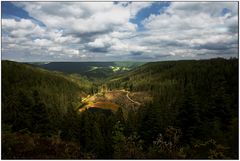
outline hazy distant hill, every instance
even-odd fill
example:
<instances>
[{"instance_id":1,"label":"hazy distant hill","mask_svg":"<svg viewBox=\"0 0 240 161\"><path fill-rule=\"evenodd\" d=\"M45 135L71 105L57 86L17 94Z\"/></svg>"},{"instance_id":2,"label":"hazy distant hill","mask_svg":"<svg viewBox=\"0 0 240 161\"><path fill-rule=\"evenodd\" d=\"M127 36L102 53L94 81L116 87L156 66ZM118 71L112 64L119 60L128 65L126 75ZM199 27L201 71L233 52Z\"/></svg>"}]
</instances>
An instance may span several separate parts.
<instances>
[{"instance_id":1,"label":"hazy distant hill","mask_svg":"<svg viewBox=\"0 0 240 161\"><path fill-rule=\"evenodd\" d=\"M66 73L75 73L86 76L90 78L104 78L128 71L134 68L143 64L145 63L141 62L45 62L42 63L40 62L36 63L30 63L46 69L56 71L60 71Z\"/></svg>"}]
</instances>

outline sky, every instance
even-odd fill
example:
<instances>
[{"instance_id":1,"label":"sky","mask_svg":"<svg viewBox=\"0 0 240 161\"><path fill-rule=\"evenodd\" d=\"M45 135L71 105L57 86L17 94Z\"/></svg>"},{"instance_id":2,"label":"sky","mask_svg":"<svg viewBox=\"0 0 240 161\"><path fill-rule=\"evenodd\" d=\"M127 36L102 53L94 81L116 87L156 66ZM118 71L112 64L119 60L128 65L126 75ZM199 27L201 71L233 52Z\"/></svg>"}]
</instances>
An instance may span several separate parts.
<instances>
[{"instance_id":1,"label":"sky","mask_svg":"<svg viewBox=\"0 0 240 161\"><path fill-rule=\"evenodd\" d=\"M25 62L38 61L154 61L171 60L194 59L206 59L218 57L230 58L233 57L238 57L238 2L45 2L5 2L2 2L2 59Z\"/></svg>"}]
</instances>

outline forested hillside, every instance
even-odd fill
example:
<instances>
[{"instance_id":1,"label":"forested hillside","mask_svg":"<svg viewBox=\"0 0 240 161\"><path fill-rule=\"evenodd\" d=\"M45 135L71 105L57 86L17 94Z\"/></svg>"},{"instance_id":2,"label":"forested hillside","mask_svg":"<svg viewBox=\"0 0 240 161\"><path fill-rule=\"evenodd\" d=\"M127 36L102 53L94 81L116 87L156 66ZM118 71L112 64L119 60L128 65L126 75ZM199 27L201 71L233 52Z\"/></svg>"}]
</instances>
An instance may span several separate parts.
<instances>
[{"instance_id":1,"label":"forested hillside","mask_svg":"<svg viewBox=\"0 0 240 161\"><path fill-rule=\"evenodd\" d=\"M90 81L80 75L69 75L56 72L52 72L25 64L7 61L2 61L2 158L7 159L238 159L238 59L212 59L210 60L199 60L155 62L145 64L115 77L107 77L102 81ZM76 108L87 98L100 98L96 96L101 95L101 102L107 96L109 101L113 100L119 106L118 110L105 112L101 110L85 110L81 112ZM126 117L123 112L128 107L121 103L128 102L137 107L129 109ZM102 85L109 90L107 92L99 92L97 87ZM145 94L151 97L150 101L145 101ZM129 99L140 102L134 104ZM120 95L121 99L113 98Z\"/></svg>"},{"instance_id":2,"label":"forested hillside","mask_svg":"<svg viewBox=\"0 0 240 161\"><path fill-rule=\"evenodd\" d=\"M12 126L13 131L15 131L26 128L31 131L44 132L48 133L45 130L55 131L59 125L59 121L67 111L69 107L75 107L81 99L81 97L86 95L90 92L93 84L84 78L78 77L75 75L64 75L60 73L56 72L51 72L25 64L8 61L2 61L2 114L2 121L4 124L8 124ZM32 124L37 121L41 121L43 118L43 125L38 125L42 127L37 127ZM49 123L47 127L45 127L47 122Z\"/></svg>"},{"instance_id":3,"label":"forested hillside","mask_svg":"<svg viewBox=\"0 0 240 161\"><path fill-rule=\"evenodd\" d=\"M218 144L219 152L224 152L225 157L238 157L238 70L238 59L232 59L228 60L224 59L210 59L212 60L188 61L178 61L160 62L148 63L127 74L111 79L107 86L112 89L119 88L128 89L131 91L142 91L149 92L154 98L151 104L139 111L141 114L142 119L140 119L138 132L140 136L145 142L150 143L156 139L160 130L162 132L170 126L174 127L180 130L181 134L178 141L182 147L189 147L187 157L200 158L206 158L210 153L203 154L199 152L193 153L193 147L207 148L209 141L213 139Z\"/></svg>"}]
</instances>

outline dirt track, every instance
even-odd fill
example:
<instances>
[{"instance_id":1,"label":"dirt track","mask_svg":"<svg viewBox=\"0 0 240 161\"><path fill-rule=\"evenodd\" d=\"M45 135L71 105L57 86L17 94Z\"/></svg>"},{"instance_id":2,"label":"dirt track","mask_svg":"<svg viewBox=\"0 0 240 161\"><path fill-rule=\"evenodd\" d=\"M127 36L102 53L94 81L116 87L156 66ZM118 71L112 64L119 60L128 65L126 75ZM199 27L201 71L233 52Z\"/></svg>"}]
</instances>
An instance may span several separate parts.
<instances>
[{"instance_id":1,"label":"dirt track","mask_svg":"<svg viewBox=\"0 0 240 161\"><path fill-rule=\"evenodd\" d=\"M140 105L142 104L138 102L131 99L131 98L127 95L131 92L127 91L126 97L132 102L138 105Z\"/></svg>"},{"instance_id":2,"label":"dirt track","mask_svg":"<svg viewBox=\"0 0 240 161\"><path fill-rule=\"evenodd\" d=\"M98 93L89 97L83 99L85 103L88 103L82 108L78 110L81 112L89 108L94 107L101 108L105 109L109 107L112 111L112 107L114 106L109 106L109 104L110 103L114 104L118 107L123 107L127 108L128 107L139 106L142 104L138 102L133 100L129 97L129 93L131 92L124 90L115 90L113 91L108 91L104 93ZM102 107L98 105L103 105L103 107ZM98 103L101 102L100 104ZM106 103L104 103L105 101ZM110 102L108 103L106 102Z\"/></svg>"}]
</instances>

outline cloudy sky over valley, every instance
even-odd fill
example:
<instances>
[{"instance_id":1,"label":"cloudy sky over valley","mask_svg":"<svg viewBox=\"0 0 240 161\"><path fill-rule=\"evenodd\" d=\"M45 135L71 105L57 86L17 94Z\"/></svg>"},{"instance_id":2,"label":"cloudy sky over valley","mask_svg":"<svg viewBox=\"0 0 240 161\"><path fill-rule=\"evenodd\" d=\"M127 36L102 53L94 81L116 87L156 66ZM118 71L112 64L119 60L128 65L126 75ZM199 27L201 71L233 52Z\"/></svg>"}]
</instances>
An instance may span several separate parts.
<instances>
[{"instance_id":1,"label":"cloudy sky over valley","mask_svg":"<svg viewBox=\"0 0 240 161\"><path fill-rule=\"evenodd\" d=\"M238 2L2 2L2 59L18 61L123 61L127 60L144 61L170 60L187 59L204 59L216 57L238 57Z\"/></svg>"}]
</instances>

